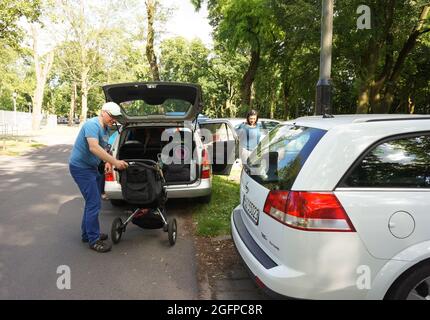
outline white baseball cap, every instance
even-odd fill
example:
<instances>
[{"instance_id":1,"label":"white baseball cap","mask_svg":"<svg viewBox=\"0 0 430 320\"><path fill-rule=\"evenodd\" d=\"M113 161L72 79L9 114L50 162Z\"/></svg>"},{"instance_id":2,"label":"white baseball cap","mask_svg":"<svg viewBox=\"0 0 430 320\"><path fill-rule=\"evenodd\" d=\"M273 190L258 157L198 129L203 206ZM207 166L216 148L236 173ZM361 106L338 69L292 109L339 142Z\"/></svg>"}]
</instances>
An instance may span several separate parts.
<instances>
[{"instance_id":1,"label":"white baseball cap","mask_svg":"<svg viewBox=\"0 0 430 320\"><path fill-rule=\"evenodd\" d=\"M115 116L120 116L121 114L121 110L119 106L119 105L114 102L108 102L103 105L101 110L104 111L108 112L110 115Z\"/></svg>"}]
</instances>

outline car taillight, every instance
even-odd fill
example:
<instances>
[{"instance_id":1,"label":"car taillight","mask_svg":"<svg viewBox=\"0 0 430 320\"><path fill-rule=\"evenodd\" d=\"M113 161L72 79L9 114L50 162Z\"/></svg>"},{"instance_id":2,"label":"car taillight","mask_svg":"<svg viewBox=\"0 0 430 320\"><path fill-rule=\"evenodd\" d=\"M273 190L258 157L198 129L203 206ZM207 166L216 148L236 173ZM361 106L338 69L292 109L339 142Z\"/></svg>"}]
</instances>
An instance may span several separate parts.
<instances>
[{"instance_id":1,"label":"car taillight","mask_svg":"<svg viewBox=\"0 0 430 320\"><path fill-rule=\"evenodd\" d=\"M114 181L114 175L112 170L111 172L109 172L105 173L105 181L110 181L110 182Z\"/></svg>"},{"instance_id":2,"label":"car taillight","mask_svg":"<svg viewBox=\"0 0 430 320\"><path fill-rule=\"evenodd\" d=\"M303 192L299 192L293 191L289 192L281 191L271 191L268 196L264 208L264 212L276 220L292 228L308 231L343 232L355 232L355 229L341 204L333 193Z\"/></svg>"},{"instance_id":3,"label":"car taillight","mask_svg":"<svg viewBox=\"0 0 430 320\"><path fill-rule=\"evenodd\" d=\"M201 175L201 179L209 179L211 176L211 167L209 159L209 155L208 152L206 148L205 147L202 151L202 166Z\"/></svg>"}]
</instances>

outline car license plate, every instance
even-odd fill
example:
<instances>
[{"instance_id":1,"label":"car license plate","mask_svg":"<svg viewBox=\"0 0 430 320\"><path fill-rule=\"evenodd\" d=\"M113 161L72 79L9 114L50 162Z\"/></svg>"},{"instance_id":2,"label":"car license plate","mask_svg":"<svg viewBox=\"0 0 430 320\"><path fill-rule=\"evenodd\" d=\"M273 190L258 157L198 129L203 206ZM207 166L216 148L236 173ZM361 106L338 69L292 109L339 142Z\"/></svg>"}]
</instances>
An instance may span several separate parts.
<instances>
[{"instance_id":1,"label":"car license plate","mask_svg":"<svg viewBox=\"0 0 430 320\"><path fill-rule=\"evenodd\" d=\"M243 198L243 202L242 207L243 205L244 210L254 223L254 224L258 225L259 217L259 210L245 195Z\"/></svg>"}]
</instances>

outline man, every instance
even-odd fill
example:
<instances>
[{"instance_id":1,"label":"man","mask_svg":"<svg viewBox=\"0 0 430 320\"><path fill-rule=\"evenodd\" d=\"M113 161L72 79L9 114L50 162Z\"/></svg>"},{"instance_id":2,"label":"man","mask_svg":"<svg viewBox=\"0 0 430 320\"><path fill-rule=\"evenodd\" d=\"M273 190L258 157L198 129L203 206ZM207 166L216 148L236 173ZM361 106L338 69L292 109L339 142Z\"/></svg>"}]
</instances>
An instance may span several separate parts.
<instances>
[{"instance_id":1,"label":"man","mask_svg":"<svg viewBox=\"0 0 430 320\"><path fill-rule=\"evenodd\" d=\"M69 161L69 169L72 176L79 188L85 200L85 205L81 227L82 233L82 242L89 242L89 247L98 252L107 252L111 250L111 245L105 242L109 236L100 232L98 216L101 208L101 186L100 182L103 177L98 171L98 166L101 161L106 161L106 171L111 171L113 166L120 170L126 169L128 165L125 161L121 161L114 158L105 151L108 140L108 127L112 126L115 122L115 116L121 116L120 108L115 102L108 102L103 105L99 116L89 119L82 127L76 139Z\"/></svg>"}]
</instances>

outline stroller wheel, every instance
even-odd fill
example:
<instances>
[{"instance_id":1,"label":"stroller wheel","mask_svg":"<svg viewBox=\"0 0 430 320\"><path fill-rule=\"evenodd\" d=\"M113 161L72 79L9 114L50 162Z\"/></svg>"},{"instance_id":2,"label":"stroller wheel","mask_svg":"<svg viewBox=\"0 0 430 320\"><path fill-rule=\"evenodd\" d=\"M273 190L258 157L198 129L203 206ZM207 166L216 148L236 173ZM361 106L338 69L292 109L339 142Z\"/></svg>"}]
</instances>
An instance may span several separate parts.
<instances>
[{"instance_id":1,"label":"stroller wheel","mask_svg":"<svg viewBox=\"0 0 430 320\"><path fill-rule=\"evenodd\" d=\"M111 238L113 243L115 244L119 243L120 240L123 232L124 231L123 226L123 224L121 218L117 217L118 218L115 218L112 224L111 231Z\"/></svg>"},{"instance_id":2,"label":"stroller wheel","mask_svg":"<svg viewBox=\"0 0 430 320\"><path fill-rule=\"evenodd\" d=\"M168 222L168 236L169 242L171 246L175 245L177 236L177 224L176 219L173 218L173 219Z\"/></svg>"}]
</instances>

